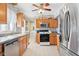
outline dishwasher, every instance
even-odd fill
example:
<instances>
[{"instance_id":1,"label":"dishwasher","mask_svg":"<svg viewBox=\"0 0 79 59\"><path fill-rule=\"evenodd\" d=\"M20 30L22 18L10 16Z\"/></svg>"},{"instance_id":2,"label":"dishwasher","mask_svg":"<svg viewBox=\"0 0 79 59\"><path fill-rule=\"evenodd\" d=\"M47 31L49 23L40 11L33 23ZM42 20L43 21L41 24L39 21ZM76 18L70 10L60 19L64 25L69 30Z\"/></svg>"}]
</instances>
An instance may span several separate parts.
<instances>
[{"instance_id":1,"label":"dishwasher","mask_svg":"<svg viewBox=\"0 0 79 59\"><path fill-rule=\"evenodd\" d=\"M7 56L19 56L19 44L17 40L18 40L17 37L16 39L9 41L4 44L4 55Z\"/></svg>"}]
</instances>

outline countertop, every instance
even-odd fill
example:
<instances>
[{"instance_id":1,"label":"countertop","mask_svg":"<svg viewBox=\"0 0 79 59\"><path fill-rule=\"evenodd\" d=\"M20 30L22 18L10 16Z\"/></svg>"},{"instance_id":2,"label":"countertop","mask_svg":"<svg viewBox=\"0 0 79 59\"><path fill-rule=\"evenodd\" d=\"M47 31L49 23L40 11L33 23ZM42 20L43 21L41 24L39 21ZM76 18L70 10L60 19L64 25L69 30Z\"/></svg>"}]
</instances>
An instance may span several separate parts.
<instances>
[{"instance_id":1,"label":"countertop","mask_svg":"<svg viewBox=\"0 0 79 59\"><path fill-rule=\"evenodd\" d=\"M57 33L57 35L61 35L61 34L58 28L53 29L51 28L38 28L37 27L36 32L39 32L41 30L49 30L49 33L54 33L52 32Z\"/></svg>"},{"instance_id":2,"label":"countertop","mask_svg":"<svg viewBox=\"0 0 79 59\"><path fill-rule=\"evenodd\" d=\"M29 34L29 32L24 32L26 33L22 33L10 35L6 36L0 37L0 44L3 43L5 43L7 41L14 40L16 38Z\"/></svg>"}]
</instances>

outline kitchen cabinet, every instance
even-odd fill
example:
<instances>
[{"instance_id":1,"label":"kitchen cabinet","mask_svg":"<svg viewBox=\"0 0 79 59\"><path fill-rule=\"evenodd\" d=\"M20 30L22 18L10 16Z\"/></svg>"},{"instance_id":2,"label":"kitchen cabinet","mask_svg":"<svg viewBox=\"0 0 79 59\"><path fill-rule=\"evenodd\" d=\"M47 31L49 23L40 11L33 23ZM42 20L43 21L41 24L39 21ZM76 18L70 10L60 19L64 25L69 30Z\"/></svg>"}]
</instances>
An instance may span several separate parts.
<instances>
[{"instance_id":1,"label":"kitchen cabinet","mask_svg":"<svg viewBox=\"0 0 79 59\"><path fill-rule=\"evenodd\" d=\"M19 27L23 27L24 25L25 17L23 13L22 12L18 12L20 13L17 13L17 26Z\"/></svg>"},{"instance_id":2,"label":"kitchen cabinet","mask_svg":"<svg viewBox=\"0 0 79 59\"><path fill-rule=\"evenodd\" d=\"M38 33L36 33L36 41L39 45L40 43L40 34Z\"/></svg>"},{"instance_id":3,"label":"kitchen cabinet","mask_svg":"<svg viewBox=\"0 0 79 59\"><path fill-rule=\"evenodd\" d=\"M56 34L58 33L51 33L50 36L50 44L53 45L57 45L58 48L60 43L59 37L60 36Z\"/></svg>"},{"instance_id":4,"label":"kitchen cabinet","mask_svg":"<svg viewBox=\"0 0 79 59\"><path fill-rule=\"evenodd\" d=\"M53 45L57 45L57 34L55 33L51 33L50 36L50 44Z\"/></svg>"},{"instance_id":5,"label":"kitchen cabinet","mask_svg":"<svg viewBox=\"0 0 79 59\"><path fill-rule=\"evenodd\" d=\"M52 28L57 28L58 26L58 20L56 19L49 19L50 23L49 27Z\"/></svg>"},{"instance_id":6,"label":"kitchen cabinet","mask_svg":"<svg viewBox=\"0 0 79 59\"><path fill-rule=\"evenodd\" d=\"M40 28L39 21L40 20L36 19L36 28Z\"/></svg>"},{"instance_id":7,"label":"kitchen cabinet","mask_svg":"<svg viewBox=\"0 0 79 59\"><path fill-rule=\"evenodd\" d=\"M4 54L4 48L3 44L0 44L0 56L3 56Z\"/></svg>"},{"instance_id":8,"label":"kitchen cabinet","mask_svg":"<svg viewBox=\"0 0 79 59\"><path fill-rule=\"evenodd\" d=\"M2 45L0 43L0 57L2 54Z\"/></svg>"},{"instance_id":9,"label":"kitchen cabinet","mask_svg":"<svg viewBox=\"0 0 79 59\"><path fill-rule=\"evenodd\" d=\"M48 28L49 26L49 19L45 18L43 19L43 23L44 23L48 24Z\"/></svg>"},{"instance_id":10,"label":"kitchen cabinet","mask_svg":"<svg viewBox=\"0 0 79 59\"><path fill-rule=\"evenodd\" d=\"M40 23L43 21L40 19L36 19L36 28L40 28Z\"/></svg>"},{"instance_id":11,"label":"kitchen cabinet","mask_svg":"<svg viewBox=\"0 0 79 59\"><path fill-rule=\"evenodd\" d=\"M40 24L43 23L47 23L49 26L49 20L46 18L38 18L40 19L36 19L36 28L40 28Z\"/></svg>"},{"instance_id":12,"label":"kitchen cabinet","mask_svg":"<svg viewBox=\"0 0 79 59\"><path fill-rule=\"evenodd\" d=\"M57 47L59 48L60 41L59 36L58 34L57 39Z\"/></svg>"},{"instance_id":13,"label":"kitchen cabinet","mask_svg":"<svg viewBox=\"0 0 79 59\"><path fill-rule=\"evenodd\" d=\"M7 4L5 3L0 3L0 24L7 24Z\"/></svg>"},{"instance_id":14,"label":"kitchen cabinet","mask_svg":"<svg viewBox=\"0 0 79 59\"><path fill-rule=\"evenodd\" d=\"M42 18L42 22L44 23L48 23L48 19L46 18Z\"/></svg>"},{"instance_id":15,"label":"kitchen cabinet","mask_svg":"<svg viewBox=\"0 0 79 59\"><path fill-rule=\"evenodd\" d=\"M27 36L23 36L19 38L19 54L21 57L26 49L28 41L27 40Z\"/></svg>"}]
</instances>

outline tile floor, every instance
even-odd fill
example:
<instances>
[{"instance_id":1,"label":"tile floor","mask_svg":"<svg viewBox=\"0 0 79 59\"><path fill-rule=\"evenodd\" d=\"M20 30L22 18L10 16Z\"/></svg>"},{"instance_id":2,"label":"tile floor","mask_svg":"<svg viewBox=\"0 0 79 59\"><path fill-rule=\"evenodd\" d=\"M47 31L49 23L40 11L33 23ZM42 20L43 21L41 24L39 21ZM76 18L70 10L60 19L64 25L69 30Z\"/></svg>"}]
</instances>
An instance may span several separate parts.
<instances>
[{"instance_id":1,"label":"tile floor","mask_svg":"<svg viewBox=\"0 0 79 59\"><path fill-rule=\"evenodd\" d=\"M41 46L34 42L32 42L31 45L29 45L24 54L24 56L59 56L59 54L56 46Z\"/></svg>"},{"instance_id":2,"label":"tile floor","mask_svg":"<svg viewBox=\"0 0 79 59\"><path fill-rule=\"evenodd\" d=\"M47 46L37 44L35 41L35 34L32 32L30 36L30 44L26 50L23 56L59 56L59 53L57 49L57 46L49 46L45 45Z\"/></svg>"}]
</instances>

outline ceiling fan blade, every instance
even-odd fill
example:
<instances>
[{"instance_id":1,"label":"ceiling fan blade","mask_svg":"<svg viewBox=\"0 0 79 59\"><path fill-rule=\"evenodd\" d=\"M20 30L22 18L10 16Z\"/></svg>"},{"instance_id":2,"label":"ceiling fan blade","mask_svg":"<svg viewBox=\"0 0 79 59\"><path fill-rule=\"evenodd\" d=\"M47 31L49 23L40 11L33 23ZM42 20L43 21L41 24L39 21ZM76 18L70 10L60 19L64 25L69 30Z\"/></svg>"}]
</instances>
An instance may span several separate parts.
<instances>
[{"instance_id":1,"label":"ceiling fan blade","mask_svg":"<svg viewBox=\"0 0 79 59\"><path fill-rule=\"evenodd\" d=\"M44 3L45 6L49 6L51 4L47 3Z\"/></svg>"},{"instance_id":2,"label":"ceiling fan blade","mask_svg":"<svg viewBox=\"0 0 79 59\"><path fill-rule=\"evenodd\" d=\"M31 10L33 11L37 11L39 9L33 9L35 10Z\"/></svg>"},{"instance_id":3,"label":"ceiling fan blade","mask_svg":"<svg viewBox=\"0 0 79 59\"><path fill-rule=\"evenodd\" d=\"M40 6L38 6L35 4L32 5L38 8L40 8Z\"/></svg>"},{"instance_id":4,"label":"ceiling fan blade","mask_svg":"<svg viewBox=\"0 0 79 59\"><path fill-rule=\"evenodd\" d=\"M45 9L43 10L51 11L51 9Z\"/></svg>"},{"instance_id":5,"label":"ceiling fan blade","mask_svg":"<svg viewBox=\"0 0 79 59\"><path fill-rule=\"evenodd\" d=\"M51 9L44 8L42 3L41 5L40 3L40 6L38 6L35 4L32 5L40 9L48 11L51 11ZM31 11L35 11L37 10L33 10ZM48 3L48 5L49 5L49 4Z\"/></svg>"},{"instance_id":6,"label":"ceiling fan blade","mask_svg":"<svg viewBox=\"0 0 79 59\"><path fill-rule=\"evenodd\" d=\"M10 3L13 5L17 5L17 3Z\"/></svg>"}]
</instances>

